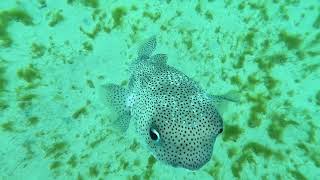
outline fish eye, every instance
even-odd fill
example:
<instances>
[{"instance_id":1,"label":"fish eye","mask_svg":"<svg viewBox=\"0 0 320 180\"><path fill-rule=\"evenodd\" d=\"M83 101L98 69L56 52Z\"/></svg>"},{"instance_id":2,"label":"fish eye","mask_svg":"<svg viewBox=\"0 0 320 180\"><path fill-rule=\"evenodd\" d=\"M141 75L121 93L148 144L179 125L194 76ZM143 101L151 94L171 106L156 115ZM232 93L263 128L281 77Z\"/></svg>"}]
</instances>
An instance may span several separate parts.
<instances>
[{"instance_id":1,"label":"fish eye","mask_svg":"<svg viewBox=\"0 0 320 180\"><path fill-rule=\"evenodd\" d=\"M152 128L150 128L149 132L150 138L154 141L159 141L160 137L160 135L156 129Z\"/></svg>"},{"instance_id":2,"label":"fish eye","mask_svg":"<svg viewBox=\"0 0 320 180\"><path fill-rule=\"evenodd\" d=\"M223 132L223 128L220 128L219 132L217 133L221 134Z\"/></svg>"}]
</instances>

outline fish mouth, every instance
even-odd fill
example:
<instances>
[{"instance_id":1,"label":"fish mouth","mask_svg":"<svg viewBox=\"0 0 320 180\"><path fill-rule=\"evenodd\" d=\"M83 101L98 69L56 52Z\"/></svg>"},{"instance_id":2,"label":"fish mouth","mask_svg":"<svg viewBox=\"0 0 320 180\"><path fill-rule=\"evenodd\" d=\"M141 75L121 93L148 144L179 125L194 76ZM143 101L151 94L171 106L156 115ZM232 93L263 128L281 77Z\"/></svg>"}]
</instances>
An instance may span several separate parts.
<instances>
[{"instance_id":1,"label":"fish mouth","mask_svg":"<svg viewBox=\"0 0 320 180\"><path fill-rule=\"evenodd\" d=\"M187 169L191 171L196 171L203 167L204 165L208 163L210 159L205 159L204 161L200 161L195 163L188 163L183 166L183 168Z\"/></svg>"},{"instance_id":2,"label":"fish mouth","mask_svg":"<svg viewBox=\"0 0 320 180\"><path fill-rule=\"evenodd\" d=\"M173 167L178 168L182 168L186 169L190 171L196 171L203 167L205 165L210 161L210 158L208 158L204 159L205 160L194 162L196 161L184 162L166 162L166 164L171 165Z\"/></svg>"}]
</instances>

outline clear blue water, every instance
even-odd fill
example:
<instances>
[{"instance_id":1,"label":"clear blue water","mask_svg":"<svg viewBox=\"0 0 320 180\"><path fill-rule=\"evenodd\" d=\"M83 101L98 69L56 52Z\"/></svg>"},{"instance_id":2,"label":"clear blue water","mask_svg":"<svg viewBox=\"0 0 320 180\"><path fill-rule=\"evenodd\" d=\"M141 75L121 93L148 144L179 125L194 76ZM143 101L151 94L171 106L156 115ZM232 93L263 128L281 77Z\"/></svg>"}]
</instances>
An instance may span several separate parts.
<instances>
[{"instance_id":1,"label":"clear blue water","mask_svg":"<svg viewBox=\"0 0 320 180\"><path fill-rule=\"evenodd\" d=\"M182 179L320 179L319 127L320 85L320 2L316 0L301 1L297 0L246 1L224 0L198 1L118 1L96 0L22 0L16 1L0 0L0 179ZM167 64L179 70L197 82L207 92L213 94L223 94L230 91L237 91L241 102L229 104L221 110L224 121L224 132L216 139L211 160L197 171L171 167L156 159L136 134L134 125L124 134L114 126L110 113L98 94L99 87L106 83L116 83L126 87L129 77L128 66L136 58L138 44L152 35L156 35L158 40L157 52L167 54L168 58Z\"/></svg>"}]
</instances>

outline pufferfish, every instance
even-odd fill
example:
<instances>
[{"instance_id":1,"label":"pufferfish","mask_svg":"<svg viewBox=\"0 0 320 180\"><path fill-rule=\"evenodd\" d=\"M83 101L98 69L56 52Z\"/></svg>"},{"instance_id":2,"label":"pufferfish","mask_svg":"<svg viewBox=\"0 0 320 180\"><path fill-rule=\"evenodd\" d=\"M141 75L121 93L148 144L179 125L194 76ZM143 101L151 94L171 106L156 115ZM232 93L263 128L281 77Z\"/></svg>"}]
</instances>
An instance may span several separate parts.
<instances>
[{"instance_id":1,"label":"pufferfish","mask_svg":"<svg viewBox=\"0 0 320 180\"><path fill-rule=\"evenodd\" d=\"M168 58L166 54L153 54L157 44L156 37L152 36L139 46L136 59L131 64L129 68L130 74L127 88L114 84L107 84L102 86L103 96L109 107L116 115L116 121L120 128L124 131L128 129L129 123L133 125L140 138L141 142L149 149L156 159L161 161L174 167L180 167L192 170L197 170L206 164L211 158L214 144L217 136L223 132L223 120L217 109L216 104L224 100L233 100L225 96L209 95L194 81L180 71L170 66L166 63Z\"/></svg>"}]
</instances>

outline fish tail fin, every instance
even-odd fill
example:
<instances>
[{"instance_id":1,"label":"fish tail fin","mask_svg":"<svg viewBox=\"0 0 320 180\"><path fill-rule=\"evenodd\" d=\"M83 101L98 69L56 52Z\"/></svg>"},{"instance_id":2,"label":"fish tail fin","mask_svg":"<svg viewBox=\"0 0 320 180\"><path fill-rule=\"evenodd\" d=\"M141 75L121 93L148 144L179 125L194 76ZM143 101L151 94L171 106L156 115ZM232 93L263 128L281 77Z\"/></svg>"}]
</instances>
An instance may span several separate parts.
<instances>
[{"instance_id":1,"label":"fish tail fin","mask_svg":"<svg viewBox=\"0 0 320 180\"><path fill-rule=\"evenodd\" d=\"M157 54L155 55L154 55L150 57L150 62L155 64L164 65L166 64L168 58L166 54Z\"/></svg>"},{"instance_id":2,"label":"fish tail fin","mask_svg":"<svg viewBox=\"0 0 320 180\"><path fill-rule=\"evenodd\" d=\"M138 56L141 57L150 57L152 53L153 53L155 49L157 44L156 37L154 34L153 36L152 36L146 40L139 46L138 51Z\"/></svg>"},{"instance_id":3,"label":"fish tail fin","mask_svg":"<svg viewBox=\"0 0 320 180\"><path fill-rule=\"evenodd\" d=\"M125 132L128 129L130 121L131 116L130 111L130 107L127 106L127 99L129 94L126 89L118 85L112 84L107 84L102 86L101 85L99 95L100 97L107 106L111 111L111 116L114 122L113 124L121 130Z\"/></svg>"}]
</instances>

